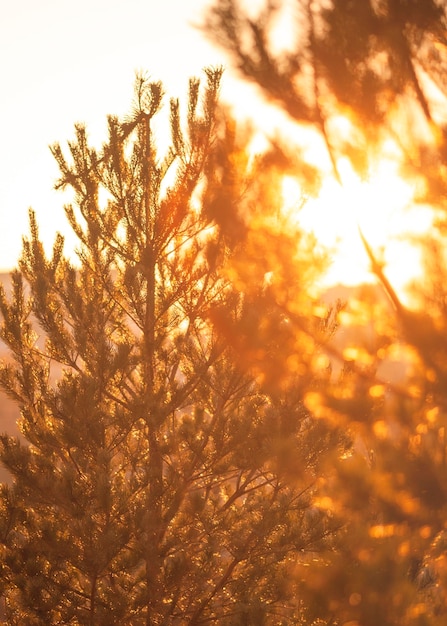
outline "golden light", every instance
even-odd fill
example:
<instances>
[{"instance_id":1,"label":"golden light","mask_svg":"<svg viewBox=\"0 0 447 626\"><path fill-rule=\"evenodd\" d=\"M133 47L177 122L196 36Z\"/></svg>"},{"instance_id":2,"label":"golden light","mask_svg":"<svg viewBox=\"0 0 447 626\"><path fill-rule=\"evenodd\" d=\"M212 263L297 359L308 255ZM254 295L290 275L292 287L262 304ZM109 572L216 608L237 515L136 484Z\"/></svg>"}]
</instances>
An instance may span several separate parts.
<instances>
[{"instance_id":1,"label":"golden light","mask_svg":"<svg viewBox=\"0 0 447 626\"><path fill-rule=\"evenodd\" d=\"M337 284L352 285L375 281L366 252L359 233L359 227L379 260L384 263L386 274L397 291L405 298L404 288L409 281L420 276L422 271L420 253L417 247L409 242L408 235L420 234L429 230L433 221L433 213L428 207L416 206L413 202L415 186L401 177L398 170L399 166L394 154L385 154L370 173L368 179L362 179L354 170L347 158L338 159L337 166L341 183L330 172L324 178L318 196L303 203L303 193L298 181L289 176L285 177L282 186L285 213L305 230L313 232L319 244L331 252L332 262L324 278L324 284L328 286Z\"/></svg>"}]
</instances>

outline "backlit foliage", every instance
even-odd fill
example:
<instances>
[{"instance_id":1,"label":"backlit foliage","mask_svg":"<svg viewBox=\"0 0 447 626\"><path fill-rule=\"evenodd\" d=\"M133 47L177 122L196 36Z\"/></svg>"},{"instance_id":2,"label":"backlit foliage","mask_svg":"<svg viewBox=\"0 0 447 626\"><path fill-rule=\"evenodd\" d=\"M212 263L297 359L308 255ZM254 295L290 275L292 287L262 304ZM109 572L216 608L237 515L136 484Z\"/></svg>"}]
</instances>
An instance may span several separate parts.
<instances>
[{"instance_id":1,"label":"backlit foliage","mask_svg":"<svg viewBox=\"0 0 447 626\"><path fill-rule=\"evenodd\" d=\"M361 234L378 286L352 295L338 316L339 332L321 344L326 358L313 363L321 375L325 367L326 382L305 389L305 406L316 416L348 432L354 443L351 453L324 457L317 504L343 521L344 537L339 536L338 546L311 563L298 563L294 574L310 623L353 626L402 625L434 626L446 623L446 582L444 553L447 512L446 446L447 334L444 240L445 236L446 90L445 75L446 29L446 2L398 0L313 2L306 0L261 3L257 14L237 0L217 0L209 11L206 23L208 36L223 47L243 77L255 84L269 101L277 104L298 124L312 125L325 142L335 178L339 177L338 164L344 156L363 177L380 156L380 144L389 137L398 142L401 173L416 182L416 202L429 203L438 214L437 230L419 239L427 260L424 284L414 286L412 310L402 306L377 255L369 248L367 232ZM303 334L318 339L303 308L290 295L272 285L270 296L286 311L301 359ZM350 120L345 133L335 132L334 122L340 115ZM258 246L271 249L273 232ZM293 33L281 39L282 32Z\"/></svg>"},{"instance_id":2,"label":"backlit foliage","mask_svg":"<svg viewBox=\"0 0 447 626\"><path fill-rule=\"evenodd\" d=\"M137 79L134 109L126 121L109 118L107 143L98 151L90 146L85 128L79 124L67 158L59 144L51 148L62 173L57 186L72 190L75 201L65 211L79 242L77 264L65 258L60 237L48 259L43 250L34 214L10 292L0 291L1 337L11 353L0 369L0 384L21 407L21 439L2 435L0 457L12 480L1 488L1 588L7 624L180 624L348 626L443 626L446 620L447 418L447 334L444 239L446 127L438 95L445 97L445 5L433 0L364 0L266 2L257 13L236 0L216 0L207 17L208 34L227 49L236 67L295 122L313 127L325 144L336 180L341 157L366 177L389 136L399 146L401 173L415 181L416 201L438 208L435 232L420 239L427 267L424 285L414 285L413 308L403 307L366 232L358 232L377 283L347 292L346 303L318 292L318 279L327 261L318 245L283 208L284 177L295 177L305 193L317 193L323 172L290 142L275 140L263 154L253 154L253 132L238 125L217 104L220 70L206 70L206 87L192 79L184 116L176 100L170 102L171 144L165 151L155 145L154 133L163 98L162 85ZM344 134L333 122L348 119ZM286 22L290 37L277 38Z\"/></svg>"},{"instance_id":3,"label":"backlit foliage","mask_svg":"<svg viewBox=\"0 0 447 626\"><path fill-rule=\"evenodd\" d=\"M282 293L281 302L302 299L316 269L303 240L301 259L282 225L273 185L277 169L265 159L253 162L217 105L221 70L206 70L206 87L191 79L185 117L175 99L170 103L172 145L163 152L154 143L154 128L163 97L161 84L137 80L134 112L124 122L110 116L108 140L99 151L89 145L86 129L79 124L67 158L59 144L51 148L62 173L56 186L72 190L75 202L64 209L79 242L76 265L63 255L63 240L58 236L51 256L45 255L33 212L18 271L12 273L12 293L0 290L1 336L13 357L0 368L0 384L21 408L21 439L2 435L0 459L11 475L11 484L1 487L1 587L7 624L205 624L292 624L302 619L303 605L291 576L297 566L334 542L339 521L313 502L323 456L330 450L346 448L349 440L313 417L303 403L305 387L314 384L311 363L317 346L307 336L301 357L296 357L296 337L285 314L272 295ZM298 257L288 268L278 260L286 253ZM271 250L264 249L265 235L275 229ZM290 371L300 384L283 384ZM304 316L310 315L313 303L307 302Z\"/></svg>"}]
</instances>

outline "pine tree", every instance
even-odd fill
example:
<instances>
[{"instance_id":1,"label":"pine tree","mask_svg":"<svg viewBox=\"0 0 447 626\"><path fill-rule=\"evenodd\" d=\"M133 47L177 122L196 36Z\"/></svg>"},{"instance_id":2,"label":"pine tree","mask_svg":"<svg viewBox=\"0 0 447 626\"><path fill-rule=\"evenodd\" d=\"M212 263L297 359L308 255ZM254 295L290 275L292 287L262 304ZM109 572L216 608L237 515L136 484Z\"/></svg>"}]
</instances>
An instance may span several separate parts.
<instances>
[{"instance_id":1,"label":"pine tree","mask_svg":"<svg viewBox=\"0 0 447 626\"><path fill-rule=\"evenodd\" d=\"M57 237L51 255L46 256L33 212L18 269L13 273L11 295L0 289L1 335L13 358L1 365L0 384L21 408L21 438L1 436L0 460L12 476L12 485L1 485L1 584L7 624L153 625L158 624L292 624L301 618L301 599L288 582L291 569L334 540L337 523L311 502L323 453L345 444L303 407L307 353L303 351L300 384L266 381L227 335L251 324L254 351L277 353L277 344L287 347L288 324L259 282L265 300L259 316L225 264L228 257L235 258L255 236L232 208L231 200L243 193L223 178L231 172L218 163L236 163L237 150L226 144L217 102L221 70L206 70L206 87L191 79L185 121L176 100L170 102L171 145L164 153L155 146L156 116L162 105L162 85L138 78L134 111L124 122L110 116L107 141L99 152L89 146L86 128L79 124L67 158L59 144L51 148L62 173L56 187L71 189L75 201L64 208L79 242L76 261L65 256L62 237ZM269 320L265 343L257 331ZM251 176L260 183L263 166ZM227 211L227 225L217 218ZM262 204L261 188L256 199Z\"/></svg>"},{"instance_id":2,"label":"pine tree","mask_svg":"<svg viewBox=\"0 0 447 626\"><path fill-rule=\"evenodd\" d=\"M297 566L296 577L303 581L308 615L325 624L437 626L444 623L447 589L445 550L445 524L447 501L445 424L447 400L445 253L445 191L446 133L445 112L446 2L417 0L309 2L263 2L256 15L237 0L215 0L206 22L209 37L223 46L242 75L257 86L269 101L277 104L293 121L314 127L326 144L335 177L339 179L338 164L342 156L360 173L367 176L384 140L391 138L400 146L401 173L418 181L416 202L428 203L438 210L435 230L420 241L428 263L424 284L414 286L420 304L412 311L402 305L387 277L387 272L368 244L368 233L363 233L364 243L380 288L389 298L388 304L364 294L359 305L370 330L368 343L362 346L358 335L351 347L361 356L345 363L336 341L324 346L334 369L325 386L308 395L307 408L361 439L362 451L332 459L331 476L326 476L325 502L330 511L345 520L346 538L332 553L309 569ZM280 299L297 336L314 331L303 320L293 298L284 299L282 291L271 294L274 300ZM286 48L274 33L282 11L289 11L287 20L295 26L295 38ZM407 378L395 385L384 373L399 353L407 365ZM334 119L341 116L350 121L348 133L334 132Z\"/></svg>"}]
</instances>

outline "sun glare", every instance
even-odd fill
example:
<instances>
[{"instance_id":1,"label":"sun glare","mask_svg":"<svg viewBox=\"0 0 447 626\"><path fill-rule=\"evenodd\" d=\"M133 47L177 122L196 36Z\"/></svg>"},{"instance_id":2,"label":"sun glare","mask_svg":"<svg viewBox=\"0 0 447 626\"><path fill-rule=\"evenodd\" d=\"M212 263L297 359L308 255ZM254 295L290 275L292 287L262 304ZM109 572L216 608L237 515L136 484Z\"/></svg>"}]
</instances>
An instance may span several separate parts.
<instances>
[{"instance_id":1,"label":"sun glare","mask_svg":"<svg viewBox=\"0 0 447 626\"><path fill-rule=\"evenodd\" d=\"M340 159L337 163L341 184L332 175L326 175L317 198L309 198L303 205L301 188L297 180L289 176L285 177L282 186L285 212L305 230L314 233L318 243L331 252L332 262L324 280L325 285L355 285L376 280L371 272L370 263L359 234L359 227L380 261L384 262L386 273L395 288L405 297L404 289L408 282L421 274L421 261L418 249L406 240L406 235L429 231L433 217L431 211L420 206L416 208L412 203L415 187L399 175L396 159L382 158L365 181L356 173L347 159Z\"/></svg>"},{"instance_id":2,"label":"sun glare","mask_svg":"<svg viewBox=\"0 0 447 626\"><path fill-rule=\"evenodd\" d=\"M332 261L322 283L323 288L339 284L353 286L368 282L377 282L371 271L371 265L359 233L359 227L379 261L383 262L386 275L404 302L409 303L410 297L406 288L410 282L421 277L423 273L421 252L417 245L410 243L409 236L430 232L434 219L433 208L413 202L417 191L415 182L404 179L399 172L401 150L391 138L374 151L376 157L375 165L370 167L368 178L361 178L347 158L338 158L337 167L341 183L334 176L324 139L314 129L293 123L273 107L265 106L260 109L253 106L251 111L259 111L256 121L263 130L253 140L250 151L253 156L263 152L269 144L266 136L275 135L275 130L301 148L301 155L321 172L322 183L317 197L306 197L299 180L291 175L284 176L282 185L283 213L305 230L314 234L318 244L330 252ZM355 136L355 129L348 118L339 115L333 122L331 129L340 142L347 136Z\"/></svg>"}]
</instances>

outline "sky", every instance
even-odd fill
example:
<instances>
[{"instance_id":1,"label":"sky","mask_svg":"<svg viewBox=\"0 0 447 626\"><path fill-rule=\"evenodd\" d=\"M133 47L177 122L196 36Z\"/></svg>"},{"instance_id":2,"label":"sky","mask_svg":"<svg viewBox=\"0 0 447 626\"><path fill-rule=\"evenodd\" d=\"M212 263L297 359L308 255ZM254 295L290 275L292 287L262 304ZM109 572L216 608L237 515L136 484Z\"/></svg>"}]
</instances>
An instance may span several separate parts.
<instances>
[{"instance_id":1,"label":"sky","mask_svg":"<svg viewBox=\"0 0 447 626\"><path fill-rule=\"evenodd\" d=\"M151 79L163 81L167 95L181 98L186 95L189 77L201 74L203 68L210 65L228 65L225 58L194 25L201 22L202 9L210 4L208 0L18 0L2 3L2 18L0 22L0 82L2 95L0 105L0 272L14 267L20 252L22 237L28 230L28 208L32 207L36 211L42 237L48 242L57 230L67 234L61 193L53 190L59 171L48 146L59 141L62 145L73 136L75 122L84 122L94 145L100 146L105 136L107 114L125 115L131 108L135 71L146 71ZM233 80L226 69L225 83L230 91Z\"/></svg>"},{"instance_id":2,"label":"sky","mask_svg":"<svg viewBox=\"0 0 447 626\"><path fill-rule=\"evenodd\" d=\"M164 84L166 98L178 97L185 102L189 77L200 75L204 67L221 65L225 67L221 93L223 101L236 103L239 116L255 118L268 131L283 125L283 118L274 116L271 107L262 104L253 87L237 79L227 59L196 26L202 22L203 12L213 0L19 0L8 3L4 0L0 30L0 138L0 272L8 271L16 266L22 245L22 237L28 233L28 210L31 206L36 213L42 239L49 252L57 230L65 235L67 253L75 248L76 241L66 222L63 207L68 198L53 189L59 171L48 147L58 141L64 147L74 134L74 123L81 122L86 124L92 146L100 147L106 136L107 114L123 116L131 109L135 72L142 71ZM373 198L372 208L362 214L370 217L366 232L373 246L386 244L389 264L389 277L398 285L418 273L420 262L413 250L402 250L402 244L382 240L393 224L398 237L402 226L402 207L408 200L397 176L392 179L384 172L376 181L375 190L386 189L385 200L392 196L389 191L393 184L398 196L393 206L388 207L382 198L373 193L375 187L361 186L348 178L344 189L332 189L330 179L317 204L310 203L297 217L305 228L316 231L317 236L324 245L339 247L330 270L329 283L357 284L371 278L369 262L358 235L355 211ZM313 136L309 134L309 147L320 167L324 156L330 171L330 162ZM421 225L418 211L414 228L416 232L429 227L428 222ZM289 127L287 137L304 137L303 129L295 128L296 136ZM295 206L300 202L293 194L285 201ZM404 219L408 223L410 217L407 210Z\"/></svg>"}]
</instances>

